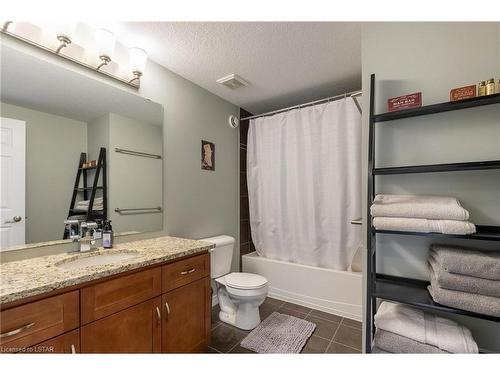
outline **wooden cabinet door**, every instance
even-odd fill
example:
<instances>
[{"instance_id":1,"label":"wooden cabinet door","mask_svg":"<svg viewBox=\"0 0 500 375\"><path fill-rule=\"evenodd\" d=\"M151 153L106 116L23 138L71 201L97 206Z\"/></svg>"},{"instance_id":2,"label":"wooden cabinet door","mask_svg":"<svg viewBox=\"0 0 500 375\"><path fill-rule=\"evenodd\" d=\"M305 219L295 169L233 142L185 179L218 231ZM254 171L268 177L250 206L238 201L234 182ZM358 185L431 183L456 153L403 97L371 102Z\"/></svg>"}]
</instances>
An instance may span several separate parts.
<instances>
[{"instance_id":1,"label":"wooden cabinet door","mask_svg":"<svg viewBox=\"0 0 500 375\"><path fill-rule=\"evenodd\" d=\"M210 278L206 277L166 293L162 297L163 316L162 337L162 353L190 353L202 351L209 344L211 325L211 295Z\"/></svg>"},{"instance_id":2,"label":"wooden cabinet door","mask_svg":"<svg viewBox=\"0 0 500 375\"><path fill-rule=\"evenodd\" d=\"M32 353L47 354L51 353L60 354L75 354L80 353L80 334L79 329L77 329L59 336L55 338L51 339L29 348L26 351L26 353Z\"/></svg>"},{"instance_id":3,"label":"wooden cabinet door","mask_svg":"<svg viewBox=\"0 0 500 375\"><path fill-rule=\"evenodd\" d=\"M81 327L81 353L156 353L161 351L161 317L162 308L160 296L144 302Z\"/></svg>"}]
</instances>

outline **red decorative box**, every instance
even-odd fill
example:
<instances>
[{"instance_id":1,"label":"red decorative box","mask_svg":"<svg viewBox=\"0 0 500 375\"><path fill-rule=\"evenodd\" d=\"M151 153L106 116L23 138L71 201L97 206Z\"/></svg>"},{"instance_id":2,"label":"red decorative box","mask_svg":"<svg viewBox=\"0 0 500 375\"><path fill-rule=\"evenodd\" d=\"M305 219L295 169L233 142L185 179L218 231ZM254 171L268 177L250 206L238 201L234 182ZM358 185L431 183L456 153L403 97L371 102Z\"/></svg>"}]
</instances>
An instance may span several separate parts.
<instances>
[{"instance_id":1,"label":"red decorative box","mask_svg":"<svg viewBox=\"0 0 500 375\"><path fill-rule=\"evenodd\" d=\"M405 109L421 107L422 105L422 95L421 91L416 93L410 94L393 98L388 99L388 110L389 112L401 110Z\"/></svg>"},{"instance_id":2,"label":"red decorative box","mask_svg":"<svg viewBox=\"0 0 500 375\"><path fill-rule=\"evenodd\" d=\"M477 97L476 96L476 85L471 85L467 86L453 89L450 92L450 101L454 101L468 99Z\"/></svg>"}]
</instances>

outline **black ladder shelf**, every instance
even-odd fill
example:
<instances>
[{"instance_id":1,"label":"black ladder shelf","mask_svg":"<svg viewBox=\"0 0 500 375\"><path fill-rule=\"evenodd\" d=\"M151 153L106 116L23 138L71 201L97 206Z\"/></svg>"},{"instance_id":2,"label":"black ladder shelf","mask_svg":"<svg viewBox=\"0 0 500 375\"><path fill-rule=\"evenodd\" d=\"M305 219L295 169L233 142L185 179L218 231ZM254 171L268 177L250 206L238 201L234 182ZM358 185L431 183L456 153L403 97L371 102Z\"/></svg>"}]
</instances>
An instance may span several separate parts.
<instances>
[{"instance_id":1,"label":"black ladder shelf","mask_svg":"<svg viewBox=\"0 0 500 375\"><path fill-rule=\"evenodd\" d=\"M100 148L97 165L93 167L83 167L83 164L87 162L87 157L86 153L81 153L76 175L70 206L67 218L69 219L74 216L85 216L85 221L106 220L107 218L107 187L106 164L106 148ZM103 210L95 210L93 209L97 191L102 191L103 206ZM79 210L75 208L79 194L85 200L89 200L88 210ZM94 172L93 180L91 186L88 185L88 172L92 172ZM66 227L63 235L63 239L69 238L69 234ZM102 171L102 176L101 181L102 185L98 185ZM83 187L80 186L80 180L82 180Z\"/></svg>"},{"instance_id":2,"label":"black ladder shelf","mask_svg":"<svg viewBox=\"0 0 500 375\"><path fill-rule=\"evenodd\" d=\"M439 164L375 168L375 124L394 120L483 106L500 103L500 94L485 96L453 102L448 102L424 106L417 108L374 115L375 75L372 73L370 85L369 141L368 162L367 217L367 244L368 254L367 258L366 319L365 329L366 339L365 352L371 353L373 343L374 325L374 315L376 311L377 298L412 305L426 310L443 312L473 317L495 322L500 322L500 318L476 313L438 304L434 302L426 288L429 282L401 277L379 274L376 270L376 247L377 235L395 235L428 236L440 238L458 238L470 240L500 241L500 226L492 226L476 225L476 234L468 235L452 235L436 233L425 233L375 230L372 225L372 219L370 209L376 194L375 183L375 175L385 175L421 173L457 172L479 170L500 169L500 160L493 160Z\"/></svg>"}]
</instances>

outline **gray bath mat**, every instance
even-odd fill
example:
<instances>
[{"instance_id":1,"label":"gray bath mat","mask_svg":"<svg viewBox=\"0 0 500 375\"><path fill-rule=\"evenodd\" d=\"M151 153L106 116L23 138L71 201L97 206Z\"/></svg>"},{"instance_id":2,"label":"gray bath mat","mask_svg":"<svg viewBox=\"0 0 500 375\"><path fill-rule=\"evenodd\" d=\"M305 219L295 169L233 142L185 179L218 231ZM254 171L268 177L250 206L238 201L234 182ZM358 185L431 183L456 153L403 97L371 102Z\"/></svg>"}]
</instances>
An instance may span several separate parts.
<instances>
[{"instance_id":1,"label":"gray bath mat","mask_svg":"<svg viewBox=\"0 0 500 375\"><path fill-rule=\"evenodd\" d=\"M315 329L316 325L305 320L277 312L273 312L270 316L263 321L251 332L243 340L240 345L245 348L260 353L300 353L300 352Z\"/></svg>"}]
</instances>

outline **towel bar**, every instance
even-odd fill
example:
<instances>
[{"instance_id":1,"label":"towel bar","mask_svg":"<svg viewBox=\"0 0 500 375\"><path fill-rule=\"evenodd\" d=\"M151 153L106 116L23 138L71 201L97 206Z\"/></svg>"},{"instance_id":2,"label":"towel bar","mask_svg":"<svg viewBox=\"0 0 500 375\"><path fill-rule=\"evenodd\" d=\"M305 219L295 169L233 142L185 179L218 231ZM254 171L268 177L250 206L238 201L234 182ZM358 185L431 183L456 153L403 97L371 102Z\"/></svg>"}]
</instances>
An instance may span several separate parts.
<instances>
[{"instance_id":1,"label":"towel bar","mask_svg":"<svg viewBox=\"0 0 500 375\"><path fill-rule=\"evenodd\" d=\"M153 211L160 212L162 211L162 207L158 206L159 207L152 207L132 208L115 208L114 211L121 214L124 213L124 214L129 213L147 213L142 211Z\"/></svg>"},{"instance_id":2,"label":"towel bar","mask_svg":"<svg viewBox=\"0 0 500 375\"><path fill-rule=\"evenodd\" d=\"M157 159L161 159L162 157L161 155L146 153L132 150L128 150L119 148L115 148L115 152L131 155Z\"/></svg>"}]
</instances>

